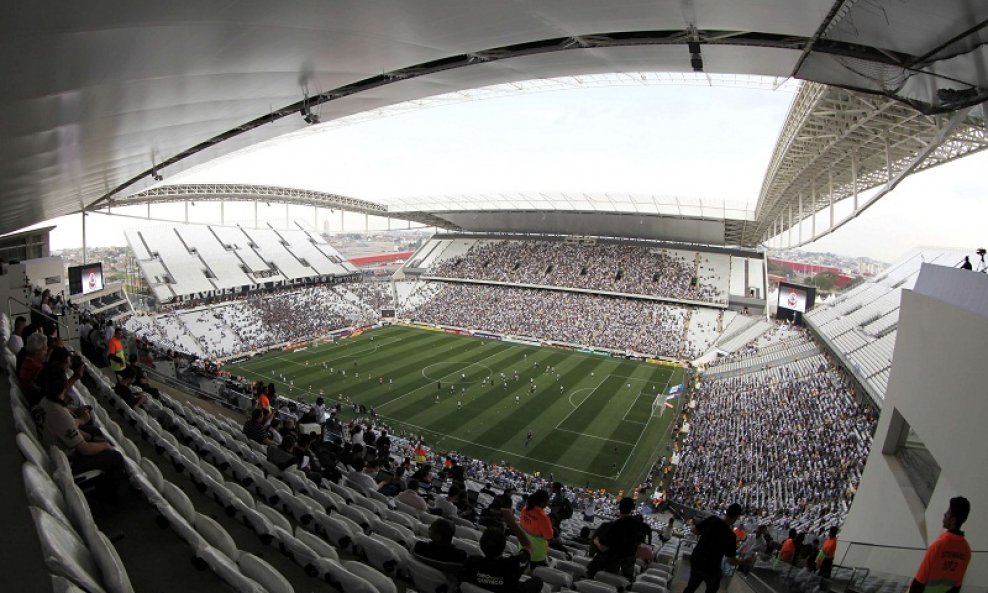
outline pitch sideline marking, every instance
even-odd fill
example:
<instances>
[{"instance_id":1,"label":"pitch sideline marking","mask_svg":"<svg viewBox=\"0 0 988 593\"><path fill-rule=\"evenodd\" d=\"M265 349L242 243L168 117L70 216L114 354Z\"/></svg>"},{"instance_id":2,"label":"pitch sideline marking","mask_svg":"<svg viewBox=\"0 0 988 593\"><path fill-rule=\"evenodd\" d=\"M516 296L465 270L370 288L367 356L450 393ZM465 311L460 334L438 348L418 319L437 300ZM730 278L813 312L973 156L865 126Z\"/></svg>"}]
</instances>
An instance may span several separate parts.
<instances>
[{"instance_id":1,"label":"pitch sideline marking","mask_svg":"<svg viewBox=\"0 0 988 593\"><path fill-rule=\"evenodd\" d=\"M624 441L617 440L598 436L560 428L556 428L552 430L556 430L565 432L585 437L599 440L627 445L632 445L634 444Z\"/></svg>"},{"instance_id":2,"label":"pitch sideline marking","mask_svg":"<svg viewBox=\"0 0 988 593\"><path fill-rule=\"evenodd\" d=\"M559 468L565 469L579 473L604 478L612 478L614 477L583 470L538 459L519 454L519 453L489 446L449 434L442 434L434 430L430 429L382 415L381 417L425 432L429 432L438 435L442 438L448 438L485 449L502 453L518 458L526 459L537 463Z\"/></svg>"}]
</instances>

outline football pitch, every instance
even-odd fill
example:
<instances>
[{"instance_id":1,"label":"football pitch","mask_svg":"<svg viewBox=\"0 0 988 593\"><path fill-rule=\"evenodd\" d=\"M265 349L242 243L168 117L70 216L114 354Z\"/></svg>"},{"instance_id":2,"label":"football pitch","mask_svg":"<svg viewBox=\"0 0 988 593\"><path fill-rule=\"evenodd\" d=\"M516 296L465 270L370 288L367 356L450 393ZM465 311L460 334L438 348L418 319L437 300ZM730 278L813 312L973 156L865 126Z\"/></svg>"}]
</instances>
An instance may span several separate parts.
<instances>
[{"instance_id":1,"label":"football pitch","mask_svg":"<svg viewBox=\"0 0 988 593\"><path fill-rule=\"evenodd\" d=\"M249 379L275 383L279 395L310 402L322 393L327 402L347 400L375 408L379 418L397 432L420 435L430 447L458 452L501 465L508 465L573 485L626 491L639 482L659 456L667 453L668 440L680 401L671 399L672 409L661 403L653 409L656 394L663 399L670 386L682 383L683 369L621 359L398 326L387 326L330 344L322 344L291 352L273 351L236 364L228 364L225 369ZM348 407L344 406L345 417L353 417Z\"/></svg>"}]
</instances>

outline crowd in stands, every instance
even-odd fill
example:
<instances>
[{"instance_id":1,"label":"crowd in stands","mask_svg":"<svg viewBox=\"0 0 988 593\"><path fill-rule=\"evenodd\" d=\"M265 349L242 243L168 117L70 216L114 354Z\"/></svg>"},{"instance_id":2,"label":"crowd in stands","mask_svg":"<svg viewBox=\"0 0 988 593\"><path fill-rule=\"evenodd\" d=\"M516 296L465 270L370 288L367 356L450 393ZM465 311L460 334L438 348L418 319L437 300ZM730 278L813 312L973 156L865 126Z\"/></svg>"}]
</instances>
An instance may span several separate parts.
<instances>
[{"instance_id":1,"label":"crowd in stands","mask_svg":"<svg viewBox=\"0 0 988 593\"><path fill-rule=\"evenodd\" d=\"M322 336L338 329L358 325L368 325L377 321L378 311L366 304L346 297L344 286L319 285L276 292L245 295L234 300L198 310L186 321L182 320L178 311L160 316L135 316L127 321L127 329L143 338L165 345L170 349L211 358L226 357L275 345ZM178 327L192 338L192 343L184 343L162 327L167 324ZM190 352L194 347L201 350Z\"/></svg>"},{"instance_id":2,"label":"crowd in stands","mask_svg":"<svg viewBox=\"0 0 988 593\"><path fill-rule=\"evenodd\" d=\"M856 401L844 376L834 368L825 368L809 374L798 374L786 366L715 380L704 380L695 393L695 409L686 409L683 421L690 425L679 452L679 462L667 496L694 508L719 508L731 501L742 503L748 514L772 528L790 528L818 533L842 522L855 492L869 452L876 423L874 411Z\"/></svg>"},{"instance_id":3,"label":"crowd in stands","mask_svg":"<svg viewBox=\"0 0 988 593\"><path fill-rule=\"evenodd\" d=\"M273 386L254 385L257 404L243 428L244 435L266 447L268 462L280 470L296 467L317 482L324 479L381 494L412 509L441 516L414 550L416 556L433 567L481 584L495 572L510 584L506 590L540 590L537 578L518 584L522 571L545 560L550 548L572 555L596 546L599 552L586 568L591 578L596 571L624 572L652 531L670 527L634 513L634 502L591 489L565 488L552 477L522 473L503 463L497 464L427 447L421 435L397 434L375 420L343 423L339 410L320 401L308 406L276 399ZM722 509L739 502L751 528L767 525L775 531L791 529L787 561L798 562L816 556L808 538L842 523L862 474L876 423L874 411L856 402L845 378L835 367L825 367L810 373L783 366L700 383L678 426L690 425L677 452L678 465L665 496L697 510ZM647 344L652 350L631 347L639 352L655 352L683 335L683 311L654 302L566 292L448 283L412 315L424 321L623 349L629 344ZM102 495L112 499L123 465L120 453L100 440L100 430L82 401L73 400L71 386L84 376L80 362L63 345L51 321L43 316L36 324L19 317L7 345L16 355L17 380L47 440L73 452L73 469L100 469L106 474ZM159 395L135 361L153 364L155 347L140 339L130 357L115 346L123 332L98 316L85 316L80 331L85 352L116 373L115 392L129 407L138 408ZM335 292L311 288L278 295L263 295L258 303L243 299L256 311L254 320L280 339L307 336L322 331L322 320L298 319L297 308L316 311L345 299ZM471 557L451 544L456 523L487 528L480 540L481 555ZM781 325L757 342L762 347L810 338L801 330ZM761 527L738 555L743 559L771 548L771 537ZM506 557L505 527L519 539L536 543ZM587 531L576 537L561 524L575 516L587 521ZM466 487L467 480L483 485L479 493ZM598 342L603 335L617 336L618 342ZM758 356L757 347L734 357Z\"/></svg>"},{"instance_id":4,"label":"crowd in stands","mask_svg":"<svg viewBox=\"0 0 988 593\"><path fill-rule=\"evenodd\" d=\"M369 306L375 311L380 311L383 309L395 309L395 296L390 282L360 282L345 285L345 289L352 293Z\"/></svg>"},{"instance_id":5,"label":"crowd in stands","mask_svg":"<svg viewBox=\"0 0 988 593\"><path fill-rule=\"evenodd\" d=\"M763 349L775 346L783 342L795 344L804 343L810 339L808 330L800 326L796 326L787 321L777 321L774 326L755 340L748 343L734 351L717 358L713 365L721 365L733 362L738 362L747 358L757 357Z\"/></svg>"},{"instance_id":6,"label":"crowd in stands","mask_svg":"<svg viewBox=\"0 0 988 593\"><path fill-rule=\"evenodd\" d=\"M698 277L698 256L687 257L688 252L671 251L642 245L597 243L593 244L541 241L490 241L476 244L464 255L440 261L429 271L429 275L444 278L470 279L522 284L575 288L677 299L723 303L727 302L726 278L718 285Z\"/></svg>"},{"instance_id":7,"label":"crowd in stands","mask_svg":"<svg viewBox=\"0 0 988 593\"><path fill-rule=\"evenodd\" d=\"M483 330L538 339L673 357L680 356L687 310L653 301L590 294L499 286L445 283L430 299L404 315L414 320L428 323Z\"/></svg>"}]
</instances>

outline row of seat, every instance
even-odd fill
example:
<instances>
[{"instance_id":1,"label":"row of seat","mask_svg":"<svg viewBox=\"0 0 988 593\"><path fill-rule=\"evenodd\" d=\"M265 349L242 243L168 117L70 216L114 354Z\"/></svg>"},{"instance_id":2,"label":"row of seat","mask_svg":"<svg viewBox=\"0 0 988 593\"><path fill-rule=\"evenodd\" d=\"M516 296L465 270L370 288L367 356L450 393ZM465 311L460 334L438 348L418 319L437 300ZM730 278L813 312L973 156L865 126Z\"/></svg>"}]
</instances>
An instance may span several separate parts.
<instances>
[{"instance_id":1,"label":"row of seat","mask_svg":"<svg viewBox=\"0 0 988 593\"><path fill-rule=\"evenodd\" d=\"M313 524L339 549L365 557L371 565L384 574L410 580L423 590L435 590L451 585L445 576L416 561L410 553L417 537L427 537L429 524L438 518L430 514L420 514L398 502L392 510L386 497L376 492L364 492L353 484L340 485L324 480L322 485L316 484L297 471L279 472L262 457L262 446L246 440L239 428L227 419L214 416L196 406L179 404L165 395L161 409L176 428L176 432L219 468L227 467L239 479L256 484L256 493L273 504L282 506L287 515L304 527ZM568 562L563 553L553 549L555 568L539 568L538 575L551 586L563 587L585 577L589 557L579 556ZM480 554L478 542L480 534L467 520L459 519L454 544L470 554ZM669 579L669 563L653 567L651 577ZM600 578L613 578L611 586L623 588L629 585L622 577L600 573ZM658 593L647 580L635 584L639 590ZM237 459L221 449L225 446L230 451L236 451L241 457ZM512 553L518 549L511 543ZM317 505L325 506L324 513ZM672 563L670 554L665 560Z\"/></svg>"}]
</instances>

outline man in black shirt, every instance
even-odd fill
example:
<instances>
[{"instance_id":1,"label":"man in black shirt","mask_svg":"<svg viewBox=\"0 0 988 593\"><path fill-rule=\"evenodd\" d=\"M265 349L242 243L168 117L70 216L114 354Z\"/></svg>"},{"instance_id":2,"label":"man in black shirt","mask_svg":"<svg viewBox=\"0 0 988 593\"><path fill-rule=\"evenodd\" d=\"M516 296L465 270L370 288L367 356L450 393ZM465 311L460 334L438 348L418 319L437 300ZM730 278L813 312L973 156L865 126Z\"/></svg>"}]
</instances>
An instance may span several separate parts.
<instances>
[{"instance_id":1,"label":"man in black shirt","mask_svg":"<svg viewBox=\"0 0 988 593\"><path fill-rule=\"evenodd\" d=\"M470 556L460 574L461 581L476 585L494 593L536 593L541 591L543 583L539 577L533 577L520 584L519 580L530 560L527 550L522 549L520 553L513 556L502 556L506 546L506 539L503 531L494 528L485 530L480 540L479 544L484 556Z\"/></svg>"},{"instance_id":2,"label":"man in black shirt","mask_svg":"<svg viewBox=\"0 0 988 593\"><path fill-rule=\"evenodd\" d=\"M466 552L454 546L452 542L455 532L455 525L446 519L438 519L429 526L429 541L417 541L412 550L415 557L419 560L442 571L455 574L462 568L467 558Z\"/></svg>"},{"instance_id":3,"label":"man in black shirt","mask_svg":"<svg viewBox=\"0 0 988 593\"><path fill-rule=\"evenodd\" d=\"M702 582L706 584L706 593L716 593L719 587L722 574L721 565L724 558L731 564L736 566L739 562L736 558L736 538L731 527L742 514L741 505L734 503L728 509L724 520L713 515L695 525L694 530L700 537L691 555L691 571L688 583L683 593L694 593Z\"/></svg>"},{"instance_id":4,"label":"man in black shirt","mask_svg":"<svg viewBox=\"0 0 988 593\"><path fill-rule=\"evenodd\" d=\"M592 541L597 553L587 566L587 574L591 579L600 570L611 572L622 572L628 579L633 575L634 563L638 547L644 540L646 527L641 516L632 514L634 507L634 499L626 497L619 502L619 519L599 527Z\"/></svg>"}]
</instances>

